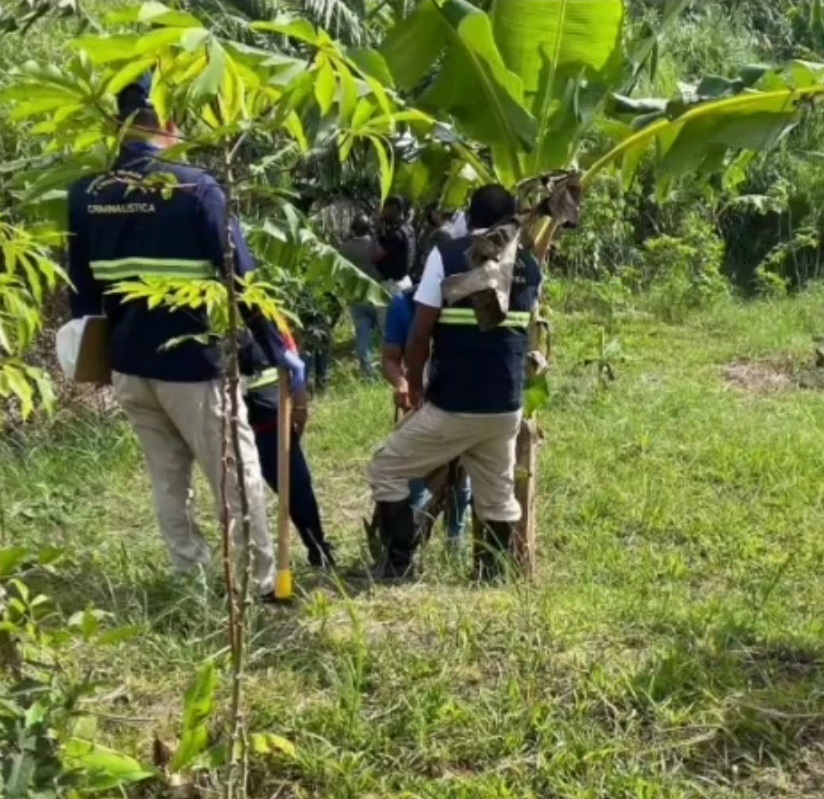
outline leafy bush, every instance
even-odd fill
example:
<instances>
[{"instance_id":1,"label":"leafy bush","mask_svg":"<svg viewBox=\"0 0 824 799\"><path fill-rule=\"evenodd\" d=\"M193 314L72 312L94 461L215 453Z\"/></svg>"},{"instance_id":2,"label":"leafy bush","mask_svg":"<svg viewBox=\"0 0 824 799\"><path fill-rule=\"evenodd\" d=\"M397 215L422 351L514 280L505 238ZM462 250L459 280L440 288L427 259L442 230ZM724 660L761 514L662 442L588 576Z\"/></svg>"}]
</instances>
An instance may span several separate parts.
<instances>
[{"instance_id":1,"label":"leafy bush","mask_svg":"<svg viewBox=\"0 0 824 799\"><path fill-rule=\"evenodd\" d=\"M94 608L88 608L65 619L47 596L32 590L27 579L36 573L50 572L61 554L53 549L34 555L19 547L0 549L0 724L0 751L4 752L0 772L0 795L13 799L50 799L85 796L86 792L113 789L153 777L153 769L145 767L130 757L106 748L85 738L93 728L92 719L81 710L81 702L96 693L92 674L76 676L66 664L69 653L81 644L113 645L130 635L130 629L105 629L110 614Z\"/></svg>"},{"instance_id":2,"label":"leafy bush","mask_svg":"<svg viewBox=\"0 0 824 799\"><path fill-rule=\"evenodd\" d=\"M688 220L686 234L680 237L663 236L648 240L645 250L643 285L649 292L647 303L650 310L665 321L673 323L682 321L688 310L705 307L722 298L729 296L729 284L722 272L724 252L724 243L708 223L695 216Z\"/></svg>"},{"instance_id":3,"label":"leafy bush","mask_svg":"<svg viewBox=\"0 0 824 799\"><path fill-rule=\"evenodd\" d=\"M638 263L640 252L637 246L634 223L634 208L616 178L602 177L589 191L586 197L585 212L582 216L580 228L561 240L557 263L560 270L570 277L593 279L606 279L624 267Z\"/></svg>"}]
</instances>

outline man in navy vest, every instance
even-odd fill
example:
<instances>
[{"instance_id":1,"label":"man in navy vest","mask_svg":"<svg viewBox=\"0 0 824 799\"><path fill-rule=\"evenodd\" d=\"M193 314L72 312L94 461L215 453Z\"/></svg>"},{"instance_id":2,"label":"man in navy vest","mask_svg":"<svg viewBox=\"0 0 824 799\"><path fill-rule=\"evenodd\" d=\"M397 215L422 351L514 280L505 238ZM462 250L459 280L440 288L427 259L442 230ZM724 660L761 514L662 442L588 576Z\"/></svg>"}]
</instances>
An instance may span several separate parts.
<instances>
[{"instance_id":1,"label":"man in navy vest","mask_svg":"<svg viewBox=\"0 0 824 799\"><path fill-rule=\"evenodd\" d=\"M118 96L118 116L126 127L122 148L110 172L77 181L69 192L69 274L75 289L70 298L73 318L105 314L109 323L113 389L136 433L148 465L159 524L176 572L192 572L211 561L209 546L192 516L192 472L195 461L205 473L216 499L221 496L223 432L223 366L220 341L210 333L206 311L150 306L145 300L124 302L112 289L122 281L159 277L193 280L219 279L224 263L225 229L228 211L225 195L214 179L203 171L163 160L163 150L177 142L175 124L163 124L150 101L151 77L146 77L124 89ZM253 433L248 424L243 403L239 398L241 451L251 522L253 577L263 600L272 598L274 562L266 515L265 490ZM251 308L240 306L247 325L268 362L288 368L295 391L303 387L304 368L299 356L289 351L276 327ZM244 275L255 266L236 220L232 222L236 274ZM230 467L226 492L240 551L242 520L235 471Z\"/></svg>"},{"instance_id":2,"label":"man in navy vest","mask_svg":"<svg viewBox=\"0 0 824 799\"><path fill-rule=\"evenodd\" d=\"M416 541L414 520L409 501L409 480L421 476L459 456L472 482L474 511L481 525L481 539L476 546L474 569L477 579L493 579L501 574L511 542L513 525L522 513L514 493L515 444L520 424L528 342L527 329L531 313L536 305L541 278L538 262L523 251L517 259L507 318L493 330L481 331L477 324L470 298L444 308L441 283L447 277L465 272L470 268L465 256L475 234L511 219L517 210L514 197L500 185L487 185L474 192L468 214L469 235L437 246L429 256L416 296L416 310L405 353L411 407L418 409L408 417L375 455L369 469L369 480L378 509L385 558L372 570L375 579L392 580L412 576ZM424 366L430 361L428 382L424 393Z\"/></svg>"}]
</instances>

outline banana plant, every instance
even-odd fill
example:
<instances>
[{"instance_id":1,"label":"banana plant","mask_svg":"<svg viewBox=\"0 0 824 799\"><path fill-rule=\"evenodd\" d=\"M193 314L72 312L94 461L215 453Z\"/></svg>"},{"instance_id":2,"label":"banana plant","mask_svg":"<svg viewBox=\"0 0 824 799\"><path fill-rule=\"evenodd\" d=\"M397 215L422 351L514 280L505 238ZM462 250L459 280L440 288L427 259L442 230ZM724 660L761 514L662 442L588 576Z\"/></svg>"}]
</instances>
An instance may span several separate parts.
<instances>
[{"instance_id":1,"label":"banana plant","mask_svg":"<svg viewBox=\"0 0 824 799\"><path fill-rule=\"evenodd\" d=\"M466 0L420 0L414 13L396 26L380 48L394 80L430 113L452 121L458 132L475 139L487 153L497 178L509 187L557 167L585 168L585 186L606 168L621 168L626 181L631 180L642 157L652 153L662 180L688 170L710 173L724 169L738 152L767 149L787 133L814 99L824 92L824 64L797 61L783 68L753 68L731 79L717 76L705 79L689 94L675 98L638 98L631 96L642 68L657 57L661 33L689 4L688 0L669 0L663 7L659 31L648 26L637 41L624 48L624 0L494 0L488 14ZM451 174L436 158L427 177Z\"/></svg>"}]
</instances>

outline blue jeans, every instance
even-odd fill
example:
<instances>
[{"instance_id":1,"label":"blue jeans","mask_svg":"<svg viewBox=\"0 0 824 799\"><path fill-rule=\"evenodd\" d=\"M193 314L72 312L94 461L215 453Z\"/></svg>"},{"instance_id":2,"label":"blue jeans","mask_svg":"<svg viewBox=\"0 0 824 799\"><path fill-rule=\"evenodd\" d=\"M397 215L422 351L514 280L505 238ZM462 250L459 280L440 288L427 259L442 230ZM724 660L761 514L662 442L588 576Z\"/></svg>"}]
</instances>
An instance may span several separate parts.
<instances>
[{"instance_id":1,"label":"blue jeans","mask_svg":"<svg viewBox=\"0 0 824 799\"><path fill-rule=\"evenodd\" d=\"M358 304L351 307L351 315L355 330L355 341L357 355L362 373L368 378L372 378L374 374L374 368L372 362L372 349L376 332L380 332L380 318L378 310L373 304Z\"/></svg>"},{"instance_id":2,"label":"blue jeans","mask_svg":"<svg viewBox=\"0 0 824 799\"><path fill-rule=\"evenodd\" d=\"M448 491L445 512L445 520L448 538L453 541L461 539L465 535L466 525L466 513L471 501L471 487L469 477L465 474L455 490ZM425 479L410 480L410 490L409 501L413 510L421 512L425 510L432 497L427 487Z\"/></svg>"}]
</instances>

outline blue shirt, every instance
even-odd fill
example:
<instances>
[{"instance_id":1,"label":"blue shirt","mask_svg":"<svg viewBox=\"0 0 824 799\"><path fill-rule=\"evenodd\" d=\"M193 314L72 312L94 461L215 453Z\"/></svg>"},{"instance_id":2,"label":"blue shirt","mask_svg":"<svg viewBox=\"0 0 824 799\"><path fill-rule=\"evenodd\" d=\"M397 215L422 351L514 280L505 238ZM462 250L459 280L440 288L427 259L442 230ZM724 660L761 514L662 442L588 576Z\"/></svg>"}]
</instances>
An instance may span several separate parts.
<instances>
[{"instance_id":1,"label":"blue shirt","mask_svg":"<svg viewBox=\"0 0 824 799\"><path fill-rule=\"evenodd\" d=\"M149 379L178 382L200 382L219 378L224 370L220 342L211 333L205 309L171 309L163 305L151 308L145 300L123 301L121 295L110 293L116 283L154 277L200 280L220 279L224 263L227 199L215 179L200 169L161 160L161 151L149 143L126 143L110 172L80 180L69 190L69 221L68 272L75 290L69 298L73 318L104 314L110 322L110 361L114 371ZM255 310L241 305L240 309L249 330L271 365L280 362L286 345L277 328ZM256 266L236 220L232 220L232 238L235 248L234 272L242 277Z\"/></svg>"},{"instance_id":2,"label":"blue shirt","mask_svg":"<svg viewBox=\"0 0 824 799\"><path fill-rule=\"evenodd\" d=\"M412 324L415 312L414 291L408 291L395 296L390 303L386 313L383 339L385 344L399 347L404 350Z\"/></svg>"}]
</instances>

